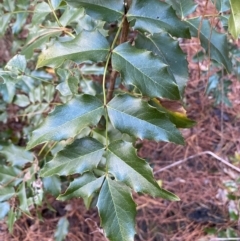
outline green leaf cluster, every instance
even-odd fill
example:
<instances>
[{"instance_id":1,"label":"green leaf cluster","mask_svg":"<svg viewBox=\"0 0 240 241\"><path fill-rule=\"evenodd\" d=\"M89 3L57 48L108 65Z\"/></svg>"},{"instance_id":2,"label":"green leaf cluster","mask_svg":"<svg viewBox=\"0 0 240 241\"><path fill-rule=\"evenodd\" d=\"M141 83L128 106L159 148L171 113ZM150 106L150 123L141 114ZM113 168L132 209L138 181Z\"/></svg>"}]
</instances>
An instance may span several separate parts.
<instances>
[{"instance_id":1,"label":"green leaf cluster","mask_svg":"<svg viewBox=\"0 0 240 241\"><path fill-rule=\"evenodd\" d=\"M25 43L19 43L20 53L11 59L4 68L0 70L0 92L5 102L17 104L20 108L20 115L26 118L29 126L24 130L27 140L27 150L35 148L35 155L8 141L14 138L4 138L5 143L0 150L2 157L0 179L0 219L8 215L9 230L12 230L14 221L19 217L16 207L9 206L9 199L14 198L19 200L19 210L30 216L30 205L40 205L45 191L49 192L60 200L66 200L76 197L82 197L87 208L96 205L106 237L112 241L134 241L135 229L136 205L132 197L132 192L140 193L175 201L180 200L176 195L160 187L154 178L150 165L138 156L135 146L136 140L143 139L184 144L184 140L178 128L191 127L195 123L187 118L186 114L160 104L162 99L183 104L182 97L188 78L188 66L185 54L180 47L179 41L184 38L199 37L202 46L211 59L224 66L229 73L232 67L231 62L228 57L227 39L226 35L213 28L206 19L195 18L191 19L187 17L195 10L197 5L191 0L178 1L140 0L124 1L74 0L22 1L16 6L7 0L1 5L3 14L0 32L3 34L10 20L16 19L12 30L14 34L19 32L21 28L28 28L29 33ZM55 236L56 240L62 240L66 235L69 223L66 218L62 218L59 222ZM66 190L61 189L61 178L69 181ZM26 13L32 15L32 22L25 25ZM225 11L226 5L217 6L220 12ZM48 116L42 120L42 113ZM40 188L34 188L40 181ZM36 67L31 67L31 63L36 63ZM41 145L40 152L36 147ZM34 10L28 11L32 5Z\"/></svg>"}]
</instances>

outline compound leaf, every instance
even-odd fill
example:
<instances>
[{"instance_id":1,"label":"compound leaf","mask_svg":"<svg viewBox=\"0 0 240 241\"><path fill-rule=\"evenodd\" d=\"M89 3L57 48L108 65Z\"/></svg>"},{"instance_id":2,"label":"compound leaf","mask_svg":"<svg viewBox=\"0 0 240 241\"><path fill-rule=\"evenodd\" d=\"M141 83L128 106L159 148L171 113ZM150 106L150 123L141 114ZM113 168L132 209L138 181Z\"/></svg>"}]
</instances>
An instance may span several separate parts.
<instances>
[{"instance_id":1,"label":"compound leaf","mask_svg":"<svg viewBox=\"0 0 240 241\"><path fill-rule=\"evenodd\" d=\"M210 23L206 20L202 20L202 24L200 24L201 19L199 18L195 18L197 19L192 19L186 20L189 24L192 35L193 36L197 37L199 33L200 40L202 45L210 55L210 58L218 62L223 64L229 73L231 72L232 66L231 62L229 58L227 37L226 34L219 33L211 27Z\"/></svg>"},{"instance_id":2,"label":"compound leaf","mask_svg":"<svg viewBox=\"0 0 240 241\"><path fill-rule=\"evenodd\" d=\"M174 80L169 74L167 70L167 65L162 62L159 58L148 51L135 48L128 43L123 43L113 50L112 61L112 65L114 69L121 73L121 77L127 84L131 84L135 86L145 95L152 97L161 97L171 99L179 99L179 91L177 85Z\"/></svg>"},{"instance_id":3,"label":"compound leaf","mask_svg":"<svg viewBox=\"0 0 240 241\"><path fill-rule=\"evenodd\" d=\"M107 155L106 160L107 158L107 167L109 172L114 175L117 181L123 182L127 185L134 189L135 192L139 192L143 193L148 194L154 197L160 197L171 200L180 200L175 195L159 187L153 176L152 170L148 164L144 160L139 158L136 154L136 150L133 147L131 143L122 141L117 141L110 144L108 148Z\"/></svg>"},{"instance_id":4,"label":"compound leaf","mask_svg":"<svg viewBox=\"0 0 240 241\"><path fill-rule=\"evenodd\" d=\"M71 60L80 63L85 61L89 61L98 62L104 61L109 51L109 43L103 35L96 31L91 32L83 30L81 33L76 36L76 38L70 41L61 43L62 42L56 42L42 53L38 58L37 67L38 68L45 66L57 67L61 65L65 60Z\"/></svg>"},{"instance_id":5,"label":"compound leaf","mask_svg":"<svg viewBox=\"0 0 240 241\"><path fill-rule=\"evenodd\" d=\"M169 4L156 0L147 0L149 1L141 0L133 0L130 8L127 14L128 21L133 23L135 29L153 34L153 33L166 32L170 33L173 36L179 37L190 38L189 27L177 17L173 8Z\"/></svg>"},{"instance_id":6,"label":"compound leaf","mask_svg":"<svg viewBox=\"0 0 240 241\"><path fill-rule=\"evenodd\" d=\"M75 7L84 7L86 11L86 13L96 19L100 19L100 20L112 22L117 20L123 16L124 12L124 4L122 0L101 1L98 0L66 0L67 3Z\"/></svg>"},{"instance_id":7,"label":"compound leaf","mask_svg":"<svg viewBox=\"0 0 240 241\"><path fill-rule=\"evenodd\" d=\"M107 177L101 189L98 200L97 205L101 221L101 225L104 229L105 232L108 239L112 241L134 241L135 228L134 227L135 223L136 209L136 205L133 200L131 195L130 188L114 180L109 177Z\"/></svg>"},{"instance_id":8,"label":"compound leaf","mask_svg":"<svg viewBox=\"0 0 240 241\"><path fill-rule=\"evenodd\" d=\"M142 34L138 34L135 47L139 48L146 49L153 52L153 53L158 55L161 59L167 66L169 72L173 77L178 85L179 90L181 95L183 95L184 89L188 80L188 64L186 58L186 56L181 49L179 45L177 40L172 39L168 34L164 33L159 33L155 34L146 36Z\"/></svg>"},{"instance_id":9,"label":"compound leaf","mask_svg":"<svg viewBox=\"0 0 240 241\"><path fill-rule=\"evenodd\" d=\"M49 162L45 165L41 172L41 176L45 177L55 175L70 175L75 173L79 173L81 174L94 168L96 168L102 156L104 150L104 146L100 143L94 139L89 137L85 137L87 138L78 139L61 151Z\"/></svg>"},{"instance_id":10,"label":"compound leaf","mask_svg":"<svg viewBox=\"0 0 240 241\"><path fill-rule=\"evenodd\" d=\"M65 104L60 106L57 106L54 111L49 114L49 115L44 121L39 128L32 132L32 136L27 146L28 149L30 149L37 145L50 140L57 141L61 141L61 140L76 136L83 128L89 125L96 125L99 121L102 115L104 115L104 110L103 105L100 100L93 96L87 95L80 95L73 98L72 100Z\"/></svg>"},{"instance_id":11,"label":"compound leaf","mask_svg":"<svg viewBox=\"0 0 240 241\"><path fill-rule=\"evenodd\" d=\"M161 113L154 108L150 107L147 103L138 98L133 97L125 94L126 95L120 95L115 97L108 103L107 107L108 113L110 120L114 127L124 133L137 137L141 139L148 139L158 141L166 141L173 142L178 144L182 144L184 143L183 139L181 135L174 125L169 120L164 113Z\"/></svg>"}]
</instances>

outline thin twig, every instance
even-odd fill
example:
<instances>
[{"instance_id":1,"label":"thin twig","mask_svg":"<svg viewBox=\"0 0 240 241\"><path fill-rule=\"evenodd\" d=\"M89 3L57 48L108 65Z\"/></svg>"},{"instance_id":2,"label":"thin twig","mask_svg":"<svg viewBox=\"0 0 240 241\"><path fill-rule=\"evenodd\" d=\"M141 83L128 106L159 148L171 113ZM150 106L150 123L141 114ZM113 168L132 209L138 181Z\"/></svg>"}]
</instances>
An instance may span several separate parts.
<instances>
[{"instance_id":1,"label":"thin twig","mask_svg":"<svg viewBox=\"0 0 240 241\"><path fill-rule=\"evenodd\" d=\"M114 90L116 79L118 75L118 72L116 70L112 70L112 72L110 76L109 82L110 82L107 94L107 102L109 102L112 98ZM127 20L126 15L125 15L122 29L120 39L120 44L121 44L127 41L129 29L129 24ZM126 1L125 4L125 14L127 13L128 5Z\"/></svg>"},{"instance_id":2,"label":"thin twig","mask_svg":"<svg viewBox=\"0 0 240 241\"><path fill-rule=\"evenodd\" d=\"M174 163L172 163L172 164L162 168L154 172L154 174L164 171L173 167L181 164L193 158L203 155L207 154L210 155L216 159L220 161L229 167L236 171L240 173L240 168L237 167L231 164L227 161L213 153L214 152L209 151L206 151L199 153L188 157L184 159L182 159Z\"/></svg>"}]
</instances>

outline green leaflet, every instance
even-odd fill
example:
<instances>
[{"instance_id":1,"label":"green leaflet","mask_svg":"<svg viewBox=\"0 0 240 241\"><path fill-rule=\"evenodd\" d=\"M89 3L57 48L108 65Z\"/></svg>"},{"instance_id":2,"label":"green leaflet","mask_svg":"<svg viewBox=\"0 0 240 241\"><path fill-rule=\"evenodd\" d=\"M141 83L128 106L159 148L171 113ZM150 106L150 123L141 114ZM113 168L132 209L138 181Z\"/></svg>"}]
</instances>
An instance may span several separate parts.
<instances>
[{"instance_id":1,"label":"green leaflet","mask_svg":"<svg viewBox=\"0 0 240 241\"><path fill-rule=\"evenodd\" d=\"M132 143L121 141L117 141L110 144L108 148L106 159L107 159L107 168L110 173L114 175L117 181L123 182L127 185L131 187L134 191L151 195L154 197L160 197L171 200L179 200L179 198L173 194L165 190L160 188L153 176L152 170L145 160L139 158L136 154L136 149L133 148Z\"/></svg>"},{"instance_id":2,"label":"green leaflet","mask_svg":"<svg viewBox=\"0 0 240 241\"><path fill-rule=\"evenodd\" d=\"M173 77L168 73L167 69L167 65L162 62L158 57L154 55L150 52L145 50L135 48L128 43L123 43L113 50L112 61L112 65L114 69L121 73L122 80L128 84L136 86L141 92L144 95L152 97L161 97L175 100L179 98L179 92L178 87Z\"/></svg>"},{"instance_id":3,"label":"green leaflet","mask_svg":"<svg viewBox=\"0 0 240 241\"><path fill-rule=\"evenodd\" d=\"M50 8L49 4L45 3L47 2L42 2L37 4L34 10L34 13L32 19L32 23L34 24L38 24L42 22L48 14L52 12L51 8Z\"/></svg>"},{"instance_id":4,"label":"green leaflet","mask_svg":"<svg viewBox=\"0 0 240 241\"><path fill-rule=\"evenodd\" d=\"M47 163L41 171L41 176L45 177L55 175L70 175L75 173L79 173L81 174L94 168L96 168L102 156L104 150L104 146L100 143L94 139L89 137L84 138L75 140L72 144L68 146L63 150L58 153L51 161Z\"/></svg>"},{"instance_id":5,"label":"green leaflet","mask_svg":"<svg viewBox=\"0 0 240 241\"><path fill-rule=\"evenodd\" d=\"M112 22L117 20L123 16L124 12L124 4L122 0L101 1L98 0L66 0L67 3L75 7L84 7L86 11L86 13L96 19L100 19L100 20Z\"/></svg>"},{"instance_id":6,"label":"green leaflet","mask_svg":"<svg viewBox=\"0 0 240 241\"><path fill-rule=\"evenodd\" d=\"M98 209L101 221L101 225L104 229L105 232L108 239L112 241L134 241L135 227L136 205L133 200L131 194L130 189L117 181L113 180L108 176L104 182L104 183L100 192L97 204Z\"/></svg>"},{"instance_id":7,"label":"green leaflet","mask_svg":"<svg viewBox=\"0 0 240 241\"><path fill-rule=\"evenodd\" d=\"M189 24L192 36L197 37L198 35L198 30L200 34L200 40L202 45L206 50L206 51L210 53L210 58L218 62L219 63L223 64L229 73L231 72L232 66L230 59L229 60L228 46L226 34L219 33L215 30L211 28L211 26L208 21L209 20L204 20L202 21L202 25L200 31L199 30L201 18L197 18L196 19L192 19L186 20Z\"/></svg>"},{"instance_id":8,"label":"green leaflet","mask_svg":"<svg viewBox=\"0 0 240 241\"><path fill-rule=\"evenodd\" d=\"M73 98L72 100L65 104L60 106L57 106L54 111L49 114L48 118L45 119L39 128L32 132L32 136L27 146L28 149L30 149L37 145L51 140L56 141L64 140L65 139L76 136L83 128L89 125L96 125L99 121L102 115L104 115L104 110L102 102L93 96L87 95L80 95Z\"/></svg>"},{"instance_id":9,"label":"green leaflet","mask_svg":"<svg viewBox=\"0 0 240 241\"><path fill-rule=\"evenodd\" d=\"M54 196L58 196L60 194L61 190L61 182L60 178L56 175L52 175L54 176L50 176L42 178L42 180L44 188L45 191L50 193Z\"/></svg>"},{"instance_id":10,"label":"green leaflet","mask_svg":"<svg viewBox=\"0 0 240 241\"><path fill-rule=\"evenodd\" d=\"M181 135L174 125L171 123L164 113L158 112L155 108L151 107L145 102L138 98L133 97L129 95L125 94L126 95L120 95L115 97L108 103L107 108L109 117L111 122L113 126L122 132L136 137L142 139L147 139L151 140L160 141L172 142L183 145L184 141Z\"/></svg>"},{"instance_id":11,"label":"green leaflet","mask_svg":"<svg viewBox=\"0 0 240 241\"><path fill-rule=\"evenodd\" d=\"M155 34L146 36L142 34L138 34L136 41L136 48L146 49L153 52L155 54L166 64L169 72L173 77L178 85L181 96L183 95L184 89L188 80L188 64L186 58L186 56L180 48L177 40L175 40L165 33L159 33Z\"/></svg>"},{"instance_id":12,"label":"green leaflet","mask_svg":"<svg viewBox=\"0 0 240 241\"><path fill-rule=\"evenodd\" d=\"M34 49L38 49L52 37L57 36L59 36L61 33L62 32L60 28L56 28L56 25L55 28L39 29L39 28L35 26L31 29L31 33L33 34L29 34L28 38L26 43L22 49L21 54L26 55L24 56L28 59L32 57Z\"/></svg>"},{"instance_id":13,"label":"green leaflet","mask_svg":"<svg viewBox=\"0 0 240 241\"><path fill-rule=\"evenodd\" d=\"M56 231L55 231L54 235L55 241L63 241L68 233L69 226L69 222L67 218L65 217L61 217L58 222Z\"/></svg>"},{"instance_id":14,"label":"green leaflet","mask_svg":"<svg viewBox=\"0 0 240 241\"><path fill-rule=\"evenodd\" d=\"M190 38L190 35L188 27L185 22L181 22L179 18L176 15L174 9L170 5L165 3L158 0L147 0L149 1L141 0L132 0L132 4L127 14L128 21L133 23L134 29L136 29L145 32L153 33L166 32L170 33L173 36L179 37Z\"/></svg>"},{"instance_id":15,"label":"green leaflet","mask_svg":"<svg viewBox=\"0 0 240 241\"><path fill-rule=\"evenodd\" d=\"M0 202L0 220L1 220L8 214L10 210L10 206L8 202Z\"/></svg>"},{"instance_id":16,"label":"green leaflet","mask_svg":"<svg viewBox=\"0 0 240 241\"><path fill-rule=\"evenodd\" d=\"M30 163L33 161L34 157L32 153L25 150L25 148L24 148L10 144L11 145L4 146L3 145L1 150L0 148L0 154L4 155L6 158L6 160L9 164L10 162L12 166L16 166L23 167L26 163Z\"/></svg>"},{"instance_id":17,"label":"green leaflet","mask_svg":"<svg viewBox=\"0 0 240 241\"><path fill-rule=\"evenodd\" d=\"M15 186L19 184L22 181L21 178L17 178L21 175L21 170L20 170L15 167L13 167L5 165L0 165L0 185L4 186L4 185L8 184L8 186Z\"/></svg>"},{"instance_id":18,"label":"green leaflet","mask_svg":"<svg viewBox=\"0 0 240 241\"><path fill-rule=\"evenodd\" d=\"M231 10L231 14L228 23L229 27L229 31L235 39L237 39L240 33L240 5L239 0L230 0Z\"/></svg>"},{"instance_id":19,"label":"green leaflet","mask_svg":"<svg viewBox=\"0 0 240 241\"><path fill-rule=\"evenodd\" d=\"M6 201L10 199L11 197L15 195L15 191L13 187L6 187L2 188L1 186L0 191L0 203L4 201Z\"/></svg>"},{"instance_id":20,"label":"green leaflet","mask_svg":"<svg viewBox=\"0 0 240 241\"><path fill-rule=\"evenodd\" d=\"M61 43L62 42L56 42L42 53L39 57L37 64L37 68L45 66L57 67L61 65L65 60L71 60L80 63L85 61L89 61L98 62L104 61L109 51L109 44L105 37L96 31L89 32L84 30L76 36L76 38L70 41Z\"/></svg>"},{"instance_id":21,"label":"green leaflet","mask_svg":"<svg viewBox=\"0 0 240 241\"><path fill-rule=\"evenodd\" d=\"M28 214L30 215L29 209L28 206L27 198L26 194L27 195L26 191L25 184L26 183L22 182L19 187L19 189L17 195L19 199L20 204L19 207L23 212Z\"/></svg>"},{"instance_id":22,"label":"green leaflet","mask_svg":"<svg viewBox=\"0 0 240 241\"><path fill-rule=\"evenodd\" d=\"M70 184L68 188L65 193L59 196L58 199L64 201L72 198L77 197L77 198L82 197L87 208L89 208L92 200L92 198L94 195L101 187L105 177L103 176L96 178L92 173L86 172L88 173L84 173L81 177L77 178L72 182Z\"/></svg>"}]
</instances>

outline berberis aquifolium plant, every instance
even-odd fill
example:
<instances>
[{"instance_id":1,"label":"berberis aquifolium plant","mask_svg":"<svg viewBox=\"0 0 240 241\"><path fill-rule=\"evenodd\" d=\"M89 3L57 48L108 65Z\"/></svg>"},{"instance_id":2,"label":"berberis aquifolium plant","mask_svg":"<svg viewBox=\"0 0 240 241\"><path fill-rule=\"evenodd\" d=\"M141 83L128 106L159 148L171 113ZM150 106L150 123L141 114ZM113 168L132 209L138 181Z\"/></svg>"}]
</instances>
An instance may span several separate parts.
<instances>
[{"instance_id":1,"label":"berberis aquifolium plant","mask_svg":"<svg viewBox=\"0 0 240 241\"><path fill-rule=\"evenodd\" d=\"M83 198L86 208L97 206L104 233L110 241L134 241L135 227L136 205L132 197L132 191L175 201L180 200L177 196L160 187L154 178L149 163L137 156L136 141L140 139L169 142L184 144L184 140L177 128L188 128L195 122L188 119L185 114L169 109L162 104L164 99L175 101L181 100L188 77L188 67L185 55L179 46L178 39L198 37L209 58L225 66L227 71L231 72L231 62L228 58L227 36L212 27L207 19L201 17L187 18L198 6L191 0L180 1L138 0L127 1L119 0L65 0L31 1L23 0L15 5L10 2L1 5L1 10L4 14L0 33L5 31L11 18L15 20L12 29L14 35L27 26L29 33L25 46L20 45L21 52L10 60L0 74L2 80L0 92L5 102L18 105L27 123L24 133L28 140L27 149L35 152L27 151L20 147L8 142L0 143L0 153L4 158L1 162L0 219L8 214L7 222L11 232L15 221L23 213L30 216L29 210L32 205L41 205L44 193L49 192L62 201L77 197ZM229 10L230 4L216 5L220 13ZM23 19L27 17L30 8L32 16L31 23L25 26ZM61 189L62 179L65 185L70 182L67 188ZM37 57L36 69L31 67ZM44 121L41 113L48 114Z\"/></svg>"}]
</instances>

